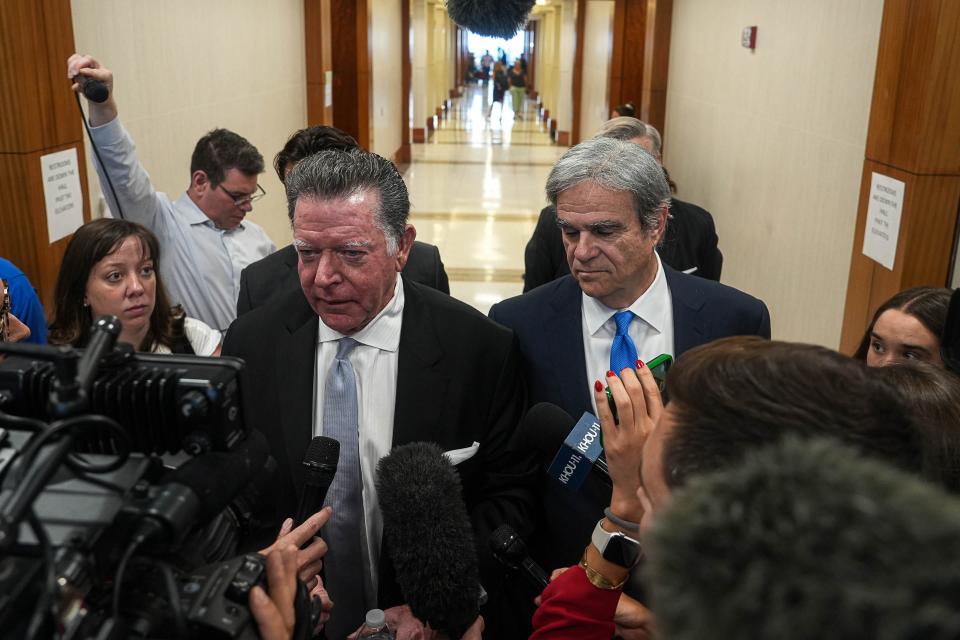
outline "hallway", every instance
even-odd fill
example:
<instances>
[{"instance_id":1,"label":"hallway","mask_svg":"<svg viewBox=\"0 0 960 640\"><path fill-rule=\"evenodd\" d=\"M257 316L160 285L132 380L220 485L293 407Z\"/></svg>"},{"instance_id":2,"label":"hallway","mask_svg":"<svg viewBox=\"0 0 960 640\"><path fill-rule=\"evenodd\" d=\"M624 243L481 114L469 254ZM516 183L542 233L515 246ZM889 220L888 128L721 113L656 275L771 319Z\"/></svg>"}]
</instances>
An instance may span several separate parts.
<instances>
[{"instance_id":1,"label":"hallway","mask_svg":"<svg viewBox=\"0 0 960 640\"><path fill-rule=\"evenodd\" d=\"M492 304L521 292L523 287L524 249L546 200L544 186L551 167L567 148L553 144L543 122L536 118L536 105L528 98L524 120L516 120L508 102L500 121L498 104L489 122L485 117L489 106L489 93L477 86L468 86L461 97L455 99L447 117L439 119L439 126L427 143L413 145L411 164L404 174L412 204L410 221L417 228L417 239L438 245L450 281L451 295L486 313Z\"/></svg>"}]
</instances>

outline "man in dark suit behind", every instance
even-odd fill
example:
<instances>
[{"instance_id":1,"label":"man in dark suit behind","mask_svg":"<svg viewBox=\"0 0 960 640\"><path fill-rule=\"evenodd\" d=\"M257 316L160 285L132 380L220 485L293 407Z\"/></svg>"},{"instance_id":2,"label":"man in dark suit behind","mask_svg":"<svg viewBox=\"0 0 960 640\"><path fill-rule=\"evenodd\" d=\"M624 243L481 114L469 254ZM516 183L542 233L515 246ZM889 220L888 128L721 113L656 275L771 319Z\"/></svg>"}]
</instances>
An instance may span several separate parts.
<instances>
[{"instance_id":1,"label":"man in dark suit behind","mask_svg":"<svg viewBox=\"0 0 960 640\"><path fill-rule=\"evenodd\" d=\"M723 258L718 246L718 238L712 214L699 206L672 198L669 207L669 219L666 231L656 250L664 263L675 270L716 281L720 280ZM542 210L534 231L525 249L524 293L570 273L554 205L549 205ZM646 150L660 163L661 159L662 139L656 128L633 117L617 117L605 122L596 137L606 137L636 143ZM669 178L664 167L664 174Z\"/></svg>"},{"instance_id":2,"label":"man in dark suit behind","mask_svg":"<svg viewBox=\"0 0 960 640\"><path fill-rule=\"evenodd\" d=\"M489 548L488 533L505 522L528 532L527 514L533 507L529 486L532 470L509 445L526 403L515 339L510 332L463 303L400 276L416 234L407 222L409 199L401 175L389 161L358 149L325 151L300 161L287 177L288 205L292 217L301 291L289 292L237 319L225 337L223 354L242 357L247 363L245 374L258 393L248 400L248 421L265 433L278 464L275 525L294 512L304 480L300 463L312 436L325 434L341 441L340 464L328 497L334 512L323 534L330 548L324 560L326 585L335 606L326 630L329 638L343 638L361 624L366 609L402 604L398 587L390 578L389 554L381 548L382 525L374 480L376 463L395 446L414 441L433 441L446 451L459 472L479 551ZM491 596L490 606L500 606L505 597L498 587L496 569L481 551L481 580ZM499 610L486 617L489 637L515 637L511 631L493 631L508 619Z\"/></svg>"},{"instance_id":3,"label":"man in dark suit behind","mask_svg":"<svg viewBox=\"0 0 960 640\"><path fill-rule=\"evenodd\" d=\"M276 294L301 290L297 273L297 252L292 244L252 264L241 271L239 296L237 302L237 316L261 305ZM355 139L345 132L334 127L318 125L299 130L292 135L274 159L274 168L282 184L292 167L301 159L327 149L346 150L360 147ZM415 240L402 274L408 279L449 294L449 282L437 246Z\"/></svg>"},{"instance_id":4,"label":"man in dark suit behind","mask_svg":"<svg viewBox=\"0 0 960 640\"><path fill-rule=\"evenodd\" d=\"M666 352L676 358L693 347L724 336L741 335L770 336L770 319L765 303L735 289L665 267L655 250L665 230L670 192L664 174L655 159L638 145L601 136L572 147L554 166L547 181L547 196L555 207L571 274L491 307L490 317L517 333L532 403L552 402L577 419L585 410L597 415L590 387L607 376L607 370L618 373ZM548 483L546 490L547 540L538 546L544 550L543 561L551 568L573 564L603 511Z\"/></svg>"}]
</instances>

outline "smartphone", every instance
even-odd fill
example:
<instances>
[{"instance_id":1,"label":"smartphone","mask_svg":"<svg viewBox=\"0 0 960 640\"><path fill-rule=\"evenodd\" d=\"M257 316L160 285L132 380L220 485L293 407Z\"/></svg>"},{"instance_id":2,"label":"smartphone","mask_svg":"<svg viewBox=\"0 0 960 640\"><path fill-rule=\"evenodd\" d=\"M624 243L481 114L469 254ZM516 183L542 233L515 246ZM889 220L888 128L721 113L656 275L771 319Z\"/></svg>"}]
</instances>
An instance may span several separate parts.
<instances>
[{"instance_id":1,"label":"smartphone","mask_svg":"<svg viewBox=\"0 0 960 640\"><path fill-rule=\"evenodd\" d=\"M672 364L673 359L671 355L667 354L662 354L657 356L645 364L650 370L656 382L664 402L666 402L665 390L666 378L668 372ZM608 405L614 417L615 423L619 423L617 410L609 387L606 387L606 394Z\"/></svg>"}]
</instances>

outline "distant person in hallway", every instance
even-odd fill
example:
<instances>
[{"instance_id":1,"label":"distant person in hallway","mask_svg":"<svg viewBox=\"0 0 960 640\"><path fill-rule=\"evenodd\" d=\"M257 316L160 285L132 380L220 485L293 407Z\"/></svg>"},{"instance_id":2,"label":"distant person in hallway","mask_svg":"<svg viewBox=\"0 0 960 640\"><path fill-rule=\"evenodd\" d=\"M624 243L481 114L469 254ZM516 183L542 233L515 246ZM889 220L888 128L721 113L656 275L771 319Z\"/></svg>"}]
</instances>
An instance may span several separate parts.
<instances>
[{"instance_id":1,"label":"distant person in hallway","mask_svg":"<svg viewBox=\"0 0 960 640\"><path fill-rule=\"evenodd\" d=\"M522 67L521 61L518 57L509 71L508 75L510 86L510 90L512 101L512 106L516 119L523 120L524 103L526 88L526 74Z\"/></svg>"},{"instance_id":2,"label":"distant person in hallway","mask_svg":"<svg viewBox=\"0 0 960 640\"><path fill-rule=\"evenodd\" d=\"M325 585L335 606L326 630L329 638L344 638L362 623L364 613L377 604L383 609L404 604L386 552L381 547L382 522L374 479L377 462L394 447L413 441L436 442L457 467L474 527L482 582L490 594L488 638L517 637L501 628L510 616L499 613L506 593L489 553L488 534L505 522L529 533L528 515L536 508L530 486L533 469L512 447L513 433L527 403L514 334L463 303L400 275L417 232L409 222L409 194L397 168L379 155L356 149L323 151L298 161L286 178L288 206L292 218L301 290L284 293L237 319L226 335L223 353L245 359L245 375L257 390L248 404L247 420L264 432L277 463L272 517L264 519L268 533L295 512L304 481L301 462L313 435L325 435L340 440L340 463L329 495L333 514L323 536L330 549L324 557Z\"/></svg>"},{"instance_id":3,"label":"distant person in hallway","mask_svg":"<svg viewBox=\"0 0 960 640\"><path fill-rule=\"evenodd\" d=\"M5 284L10 303L9 311L17 320L18 340L29 343L45 344L47 340L47 323L43 307L33 286L25 275L18 267L8 260L0 257L0 278ZM21 327L25 327L29 330L25 334ZM0 225L1 233L6 225Z\"/></svg>"},{"instance_id":4,"label":"distant person in hallway","mask_svg":"<svg viewBox=\"0 0 960 640\"><path fill-rule=\"evenodd\" d=\"M913 361L922 361L944 367L940 352L940 343L944 330L952 291L946 288L934 287L916 287L899 292L881 305L875 313L854 356L871 367L884 366Z\"/></svg>"},{"instance_id":5,"label":"distant person in hallway","mask_svg":"<svg viewBox=\"0 0 960 640\"><path fill-rule=\"evenodd\" d=\"M490 119L494 107L498 102L500 105L500 113L499 118L502 122L505 92L510 88L510 83L504 65L498 61L494 63L493 76L493 94L492 101L487 114L487 119Z\"/></svg>"},{"instance_id":6,"label":"distant person in hallway","mask_svg":"<svg viewBox=\"0 0 960 640\"><path fill-rule=\"evenodd\" d=\"M640 145L598 136L568 150L551 170L546 187L548 199L555 206L570 274L524 294L493 305L489 316L517 333L532 404L550 401L576 418L586 411L597 415L591 386L594 380L605 380L608 371L616 372L665 353L679 359L692 348L726 336L743 335L770 336L770 317L764 302L735 289L664 266L655 249L665 232L671 194L661 167ZM569 542L586 540L598 518L595 507L576 501L569 492L544 490L549 532L542 548L548 568L573 564L583 548Z\"/></svg>"},{"instance_id":7,"label":"distant person in hallway","mask_svg":"<svg viewBox=\"0 0 960 640\"><path fill-rule=\"evenodd\" d=\"M482 82L485 86L490 75L491 66L494 64L494 60L487 49L480 60L482 76Z\"/></svg>"},{"instance_id":8,"label":"distant person in hallway","mask_svg":"<svg viewBox=\"0 0 960 640\"><path fill-rule=\"evenodd\" d=\"M182 305L189 316L197 318L219 331L224 331L235 317L241 269L274 252L275 246L262 228L246 219L255 201L265 195L257 176L265 170L262 156L250 142L234 132L220 128L210 131L197 142L191 158L189 187L175 202L164 193L156 192L149 176L137 157L133 141L119 120L113 89L113 73L89 56L74 54L68 59L68 77L84 76L102 81L109 88L109 98L103 103L88 102L91 140L102 161L95 161L102 190L113 216L137 222L149 228L158 238L165 255L162 275L169 291L171 303ZM79 84L73 84L74 91L80 92Z\"/></svg>"},{"instance_id":9,"label":"distant person in hallway","mask_svg":"<svg viewBox=\"0 0 960 640\"><path fill-rule=\"evenodd\" d=\"M718 238L712 215L701 207L671 197L666 233L657 248L660 259L673 269L719 282L722 269L723 257L718 247ZM569 273L560 228L557 224L555 206L549 205L542 210L533 234L525 249L524 293ZM622 140L638 144L660 163L662 144L660 134L653 126L631 117L624 116L607 121L596 136ZM663 172L669 183L669 176L663 167Z\"/></svg>"},{"instance_id":10,"label":"distant person in hallway","mask_svg":"<svg viewBox=\"0 0 960 640\"><path fill-rule=\"evenodd\" d=\"M295 246L291 244L270 255L250 265L242 271L240 278L240 290L236 304L238 316L243 314L263 304L277 294L301 290L297 269L298 258ZM282 183L295 164L306 157L327 149L346 150L360 147L355 139L345 132L334 127L318 125L299 130L294 133L274 159L274 169ZM415 240L402 273L406 278L449 294L449 282L437 246Z\"/></svg>"}]
</instances>

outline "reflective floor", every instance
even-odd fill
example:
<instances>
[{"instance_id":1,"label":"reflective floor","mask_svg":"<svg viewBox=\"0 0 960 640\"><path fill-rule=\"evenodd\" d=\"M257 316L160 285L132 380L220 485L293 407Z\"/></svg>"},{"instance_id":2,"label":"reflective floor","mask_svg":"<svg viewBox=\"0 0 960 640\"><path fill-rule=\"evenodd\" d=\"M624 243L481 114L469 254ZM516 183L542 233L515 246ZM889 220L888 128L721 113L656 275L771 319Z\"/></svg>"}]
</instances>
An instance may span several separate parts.
<instances>
[{"instance_id":1,"label":"reflective floor","mask_svg":"<svg viewBox=\"0 0 960 640\"><path fill-rule=\"evenodd\" d=\"M524 249L546 200L543 187L551 167L567 148L552 144L544 122L536 118L536 105L528 98L522 120L515 118L509 103L509 94L501 117L501 104L495 104L490 119L486 118L490 104L489 93L478 87L469 87L441 121L426 144L413 144L411 165L404 174L412 202L411 223L416 227L418 239L438 246L450 280L451 295L486 313L491 305L505 298L521 293Z\"/></svg>"}]
</instances>

